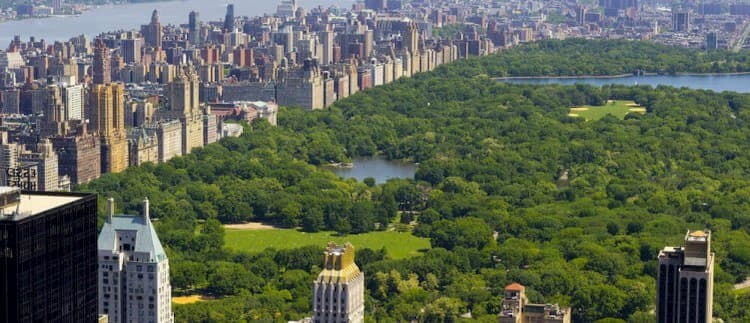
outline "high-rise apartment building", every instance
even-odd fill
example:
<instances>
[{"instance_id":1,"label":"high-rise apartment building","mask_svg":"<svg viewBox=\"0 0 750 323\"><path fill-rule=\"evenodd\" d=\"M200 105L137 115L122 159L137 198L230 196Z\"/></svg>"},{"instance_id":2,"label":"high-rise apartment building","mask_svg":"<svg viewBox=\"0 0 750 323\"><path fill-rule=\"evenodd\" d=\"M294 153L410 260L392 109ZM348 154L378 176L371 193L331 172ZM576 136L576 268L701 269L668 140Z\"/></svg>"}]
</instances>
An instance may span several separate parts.
<instances>
[{"instance_id":1,"label":"high-rise apartment building","mask_svg":"<svg viewBox=\"0 0 750 323\"><path fill-rule=\"evenodd\" d=\"M85 132L74 135L52 137L53 146L58 154L58 158L59 162L58 166L59 176L68 176L71 183L76 185L83 184L100 177L101 173L101 154L100 137Z\"/></svg>"},{"instance_id":2,"label":"high-rise apartment building","mask_svg":"<svg viewBox=\"0 0 750 323\"><path fill-rule=\"evenodd\" d=\"M661 323L693 322L700 323L712 323L713 283L713 274L714 254L711 250L710 245L711 231L688 231L685 237L685 247L666 247L660 252L658 257L659 263L657 279L657 321Z\"/></svg>"},{"instance_id":3,"label":"high-rise apartment building","mask_svg":"<svg viewBox=\"0 0 750 323\"><path fill-rule=\"evenodd\" d=\"M36 174L36 190L41 191L57 191L59 187L58 158L57 153L54 151L53 146L49 139L43 139L35 145L34 149L30 151L22 151L17 159L20 163L34 169Z\"/></svg>"},{"instance_id":4,"label":"high-rise apartment building","mask_svg":"<svg viewBox=\"0 0 750 323\"><path fill-rule=\"evenodd\" d=\"M83 120L84 92L84 88L82 84L77 84L75 85L71 85L64 87L61 94L65 109L65 120Z\"/></svg>"},{"instance_id":5,"label":"high-rise apartment building","mask_svg":"<svg viewBox=\"0 0 750 323\"><path fill-rule=\"evenodd\" d=\"M93 72L92 78L93 84L106 84L111 82L111 62L109 49L107 47L104 43L102 39L97 38L94 43L94 56L92 64L92 68Z\"/></svg>"},{"instance_id":6,"label":"high-rise apartment building","mask_svg":"<svg viewBox=\"0 0 750 323\"><path fill-rule=\"evenodd\" d=\"M366 0L365 3L365 7L368 9L376 11L386 10L388 8L387 5L387 1L385 0Z\"/></svg>"},{"instance_id":7,"label":"high-rise apartment building","mask_svg":"<svg viewBox=\"0 0 750 323\"><path fill-rule=\"evenodd\" d=\"M182 124L182 154L184 155L190 152L194 148L203 147L203 118L199 98L200 93L199 78L193 69L186 69L185 71L181 70L169 86L170 113L170 117L179 119Z\"/></svg>"},{"instance_id":8,"label":"high-rise apartment building","mask_svg":"<svg viewBox=\"0 0 750 323\"><path fill-rule=\"evenodd\" d=\"M89 102L91 130L97 133L101 139L101 169L102 173L115 173L120 172L126 169L128 165L128 148L126 134L124 126L124 113L125 109L124 104L124 88L122 84L117 83L102 85L93 85L90 91Z\"/></svg>"},{"instance_id":9,"label":"high-rise apartment building","mask_svg":"<svg viewBox=\"0 0 750 323\"><path fill-rule=\"evenodd\" d=\"M89 111L88 115L90 120L90 130L97 133L101 136L113 136L124 130L124 86L118 82L104 85L94 85L90 88L88 105Z\"/></svg>"},{"instance_id":10,"label":"high-rise apartment building","mask_svg":"<svg viewBox=\"0 0 750 323\"><path fill-rule=\"evenodd\" d=\"M128 33L127 37L120 40L120 54L126 64L139 63L141 62L141 56L144 39L140 37L136 37L133 33Z\"/></svg>"},{"instance_id":11,"label":"high-rise apartment building","mask_svg":"<svg viewBox=\"0 0 750 323\"><path fill-rule=\"evenodd\" d=\"M97 253L96 249L97 211L97 197L91 194L33 193L23 194L16 188L1 187L0 192L0 322L72 322L97 323Z\"/></svg>"},{"instance_id":12,"label":"high-rise apartment building","mask_svg":"<svg viewBox=\"0 0 750 323\"><path fill-rule=\"evenodd\" d=\"M149 202L146 198L143 202L143 215L114 215L114 200L109 198L107 209L108 216L101 230L98 240L98 264L99 299L98 304L99 313L108 315L111 323L147 322L160 323L170 323L174 320L171 308L171 290L168 259L149 217Z\"/></svg>"},{"instance_id":13,"label":"high-rise apartment building","mask_svg":"<svg viewBox=\"0 0 750 323\"><path fill-rule=\"evenodd\" d=\"M313 297L313 321L317 323L364 322L364 274L354 262L354 248L349 242L342 246L333 243L329 243L324 253L324 259L323 269L314 282Z\"/></svg>"},{"instance_id":14,"label":"high-rise apartment building","mask_svg":"<svg viewBox=\"0 0 750 323\"><path fill-rule=\"evenodd\" d=\"M224 30L229 31L231 31L230 32L234 30L235 19L234 12L234 5L232 4L228 4L227 6L225 18L224 23Z\"/></svg>"},{"instance_id":15,"label":"high-rise apartment building","mask_svg":"<svg viewBox=\"0 0 750 323\"><path fill-rule=\"evenodd\" d=\"M282 0L278 6L277 5L277 9L276 14L281 17L294 17L297 9L297 4L296 0Z\"/></svg>"},{"instance_id":16,"label":"high-rise apartment building","mask_svg":"<svg viewBox=\"0 0 750 323\"><path fill-rule=\"evenodd\" d=\"M678 32L689 32L691 27L690 26L691 15L690 11L673 9L672 16L672 23L673 31Z\"/></svg>"},{"instance_id":17,"label":"high-rise apartment building","mask_svg":"<svg viewBox=\"0 0 750 323\"><path fill-rule=\"evenodd\" d=\"M189 19L188 38L191 44L198 44L202 43L201 34L200 36L201 30L199 13L195 11L191 11L189 14Z\"/></svg>"},{"instance_id":18,"label":"high-rise apartment building","mask_svg":"<svg viewBox=\"0 0 750 323\"><path fill-rule=\"evenodd\" d=\"M297 106L310 110L323 109L325 104L324 97L323 78L316 60L306 58L301 69L297 69L287 72L277 85L276 101L281 105L288 106Z\"/></svg>"},{"instance_id":19,"label":"high-rise apartment building","mask_svg":"<svg viewBox=\"0 0 750 323\"><path fill-rule=\"evenodd\" d=\"M163 31L161 23L159 21L159 15L157 9L152 12L151 20L149 24L141 26L141 33L143 36L145 44L148 46L156 48L161 48L162 46Z\"/></svg>"}]
</instances>

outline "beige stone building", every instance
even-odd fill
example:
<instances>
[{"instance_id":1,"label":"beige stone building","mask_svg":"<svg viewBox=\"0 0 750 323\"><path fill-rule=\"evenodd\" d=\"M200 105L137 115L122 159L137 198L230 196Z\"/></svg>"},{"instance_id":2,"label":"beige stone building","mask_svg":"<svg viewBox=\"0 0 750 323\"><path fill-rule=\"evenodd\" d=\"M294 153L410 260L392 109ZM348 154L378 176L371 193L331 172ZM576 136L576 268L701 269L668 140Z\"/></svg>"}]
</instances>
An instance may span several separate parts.
<instances>
[{"instance_id":1,"label":"beige stone building","mask_svg":"<svg viewBox=\"0 0 750 323\"><path fill-rule=\"evenodd\" d=\"M89 94L89 113L91 130L98 134L101 139L101 173L115 173L123 171L128 167L128 149L124 125L125 119L124 86L119 83L112 83L108 84L96 84L91 87Z\"/></svg>"},{"instance_id":2,"label":"beige stone building","mask_svg":"<svg viewBox=\"0 0 750 323\"><path fill-rule=\"evenodd\" d=\"M347 322L358 323L364 321L364 275L354 261L354 248L350 243L340 246L333 243L329 243L323 255L324 262L323 269L314 282L313 299L313 322L320 323L340 323Z\"/></svg>"},{"instance_id":3,"label":"beige stone building","mask_svg":"<svg viewBox=\"0 0 750 323\"><path fill-rule=\"evenodd\" d=\"M504 295L499 316L499 323L570 323L571 319L570 308L562 308L556 304L530 304L525 294L525 286L517 283L513 283L505 287Z\"/></svg>"}]
</instances>

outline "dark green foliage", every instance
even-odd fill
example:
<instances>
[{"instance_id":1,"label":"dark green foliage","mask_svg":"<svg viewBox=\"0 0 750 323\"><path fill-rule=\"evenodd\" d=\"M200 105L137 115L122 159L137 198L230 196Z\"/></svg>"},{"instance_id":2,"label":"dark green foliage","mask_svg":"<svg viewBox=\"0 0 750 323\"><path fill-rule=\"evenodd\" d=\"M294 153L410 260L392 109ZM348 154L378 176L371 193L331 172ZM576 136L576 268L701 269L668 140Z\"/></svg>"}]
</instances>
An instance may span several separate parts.
<instances>
[{"instance_id":1,"label":"dark green foliage","mask_svg":"<svg viewBox=\"0 0 750 323\"><path fill-rule=\"evenodd\" d=\"M746 52L714 51L707 52L703 50L626 40L590 41L582 39L569 39L565 40L547 40L527 44L509 49L496 56L467 60L438 68L436 72L440 75L459 75L467 77L484 74L493 77L526 76L591 76L631 74L637 72L668 74L689 72L694 73L730 73L750 71L750 54ZM599 105L607 97L591 97L584 104Z\"/></svg>"},{"instance_id":2,"label":"dark green foliage","mask_svg":"<svg viewBox=\"0 0 750 323\"><path fill-rule=\"evenodd\" d=\"M235 321L299 319L310 312L309 287L320 263L321 246L288 251L268 251L255 255L231 253L220 249L217 221L265 220L310 231L327 229L347 233L384 229L401 211L418 222L413 234L430 237L434 247L418 257L395 261L378 251L362 251L360 258L368 289L367 316L381 321L450 321L471 310L474 317L494 321L503 287L514 280L527 286L528 297L537 302L554 302L573 307L574 322L645 322L654 320L656 256L661 247L680 244L687 228L714 230L712 246L716 253L715 316L730 321L748 321L747 294L731 294L731 284L750 276L750 130L750 95L668 88L510 85L491 80L489 76L629 73L636 69L666 72L747 70L745 54L706 53L637 42L568 40L542 42L506 51L498 56L470 59L352 96L323 111L281 110L278 129L261 123L241 137L228 139L162 165L132 168L119 175L108 175L84 188L122 199L124 211L135 212L143 196L151 197L160 237L168 250L176 289L208 291L227 297L217 301L175 307L178 321ZM374 153L420 163L415 180L393 180L381 186L341 180L314 165ZM632 100L647 108L648 114L623 120L607 117L590 122L566 116L570 106L599 103L607 99Z\"/></svg>"}]
</instances>

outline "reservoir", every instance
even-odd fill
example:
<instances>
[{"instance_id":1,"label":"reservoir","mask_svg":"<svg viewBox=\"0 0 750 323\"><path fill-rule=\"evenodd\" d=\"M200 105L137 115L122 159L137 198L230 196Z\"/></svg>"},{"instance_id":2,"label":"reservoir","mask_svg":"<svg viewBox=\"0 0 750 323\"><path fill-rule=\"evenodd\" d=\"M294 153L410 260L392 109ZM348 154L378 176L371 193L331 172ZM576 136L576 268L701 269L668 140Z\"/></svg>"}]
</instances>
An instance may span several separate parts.
<instances>
[{"instance_id":1,"label":"reservoir","mask_svg":"<svg viewBox=\"0 0 750 323\"><path fill-rule=\"evenodd\" d=\"M375 157L358 157L353 160L353 167L349 168L333 167L328 168L337 175L344 178L354 178L358 181L362 181L368 177L374 178L377 184L381 184L392 178L402 178L413 179L417 168L416 164L400 161L391 161L379 156Z\"/></svg>"},{"instance_id":2,"label":"reservoir","mask_svg":"<svg viewBox=\"0 0 750 323\"><path fill-rule=\"evenodd\" d=\"M85 34L92 37L106 31L139 29L140 25L149 23L152 11L158 9L161 24L187 24L189 11L197 11L201 21L219 21L224 19L227 4L231 3L235 4L235 16L261 16L265 14L273 14L281 0L269 0L265 1L249 0L184 0L182 1L161 1L146 3L131 3L119 5L106 5L89 10L78 16L37 18L19 20L0 23L0 48L6 48L15 35L19 35L23 41L27 41L30 36L46 40L49 44L57 40L62 41L81 34ZM350 7L353 0L297 0L298 5L308 10L318 6L328 7L332 6L343 7Z\"/></svg>"},{"instance_id":3,"label":"reservoir","mask_svg":"<svg viewBox=\"0 0 750 323\"><path fill-rule=\"evenodd\" d=\"M536 84L540 85L553 84L570 85L582 83L595 86L599 86L611 84L626 85L630 86L637 85L648 85L655 87L662 85L670 86L679 88L684 87L694 89L710 90L718 92L727 91L731 91L743 93L750 93L750 74L714 74L712 75L658 75L615 77L567 77L531 78L498 78L499 81L517 84Z\"/></svg>"}]
</instances>

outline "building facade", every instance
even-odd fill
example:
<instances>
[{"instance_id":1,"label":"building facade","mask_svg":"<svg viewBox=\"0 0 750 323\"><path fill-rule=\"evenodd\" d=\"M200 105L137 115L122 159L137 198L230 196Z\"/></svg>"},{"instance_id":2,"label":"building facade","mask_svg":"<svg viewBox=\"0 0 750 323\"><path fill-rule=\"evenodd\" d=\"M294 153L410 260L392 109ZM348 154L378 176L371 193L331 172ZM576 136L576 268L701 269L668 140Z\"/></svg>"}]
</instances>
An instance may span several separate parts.
<instances>
[{"instance_id":1,"label":"building facade","mask_svg":"<svg viewBox=\"0 0 750 323\"><path fill-rule=\"evenodd\" d=\"M143 214L134 216L130 215L114 215L114 199L109 199L107 208L108 216L98 238L98 256L99 268L98 272L99 292L98 308L100 313L108 316L111 323L147 322L160 323L170 323L174 320L171 308L171 290L168 260L149 217L149 200L143 200Z\"/></svg>"},{"instance_id":2,"label":"building facade","mask_svg":"<svg viewBox=\"0 0 750 323\"><path fill-rule=\"evenodd\" d=\"M97 322L97 265L96 261L97 197L92 194L33 193L23 194L17 189L5 187L0 189L0 322L77 322L92 323Z\"/></svg>"},{"instance_id":3,"label":"building facade","mask_svg":"<svg viewBox=\"0 0 750 323\"><path fill-rule=\"evenodd\" d=\"M681 322L712 322L713 286L713 272L714 254L710 248L711 231L688 231L685 237L685 247L665 247L658 255L659 265L657 279L657 321L666 323Z\"/></svg>"},{"instance_id":4,"label":"building facade","mask_svg":"<svg viewBox=\"0 0 750 323\"><path fill-rule=\"evenodd\" d=\"M349 243L342 246L329 243L324 254L324 266L314 283L313 296L313 321L317 323L364 322L364 273L360 271L354 260L354 247Z\"/></svg>"},{"instance_id":5,"label":"building facade","mask_svg":"<svg viewBox=\"0 0 750 323\"><path fill-rule=\"evenodd\" d=\"M55 150L58 154L58 172L59 176L68 176L72 184L76 185L87 183L101 176L101 150L99 136L84 134L72 136L61 136L52 138L52 143Z\"/></svg>"},{"instance_id":6,"label":"building facade","mask_svg":"<svg viewBox=\"0 0 750 323\"><path fill-rule=\"evenodd\" d=\"M556 304L535 304L529 303L525 293L525 286L517 283L513 283L505 287L504 291L504 295L499 316L499 323L570 323L571 319L570 308L562 308Z\"/></svg>"}]
</instances>

